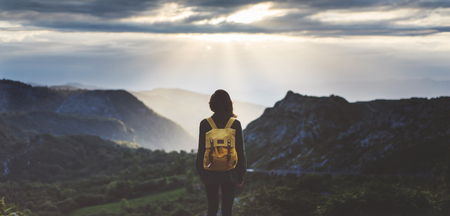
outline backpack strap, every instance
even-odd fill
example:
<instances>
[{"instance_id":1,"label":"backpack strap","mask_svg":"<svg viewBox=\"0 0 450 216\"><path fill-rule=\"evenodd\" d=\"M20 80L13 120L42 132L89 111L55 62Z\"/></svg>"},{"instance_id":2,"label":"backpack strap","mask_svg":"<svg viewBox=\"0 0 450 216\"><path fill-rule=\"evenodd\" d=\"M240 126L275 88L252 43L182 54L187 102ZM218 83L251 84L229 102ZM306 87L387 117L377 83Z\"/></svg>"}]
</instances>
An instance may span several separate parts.
<instances>
[{"instance_id":1,"label":"backpack strap","mask_svg":"<svg viewBox=\"0 0 450 216\"><path fill-rule=\"evenodd\" d=\"M209 161L210 161L208 165L207 166L209 169L212 166L213 160L214 145L214 141L212 139L210 142L210 143ZM213 117L209 117L207 118L206 118L208 122L212 128L213 129L217 129L217 127L212 118Z\"/></svg>"},{"instance_id":2,"label":"backpack strap","mask_svg":"<svg viewBox=\"0 0 450 216\"><path fill-rule=\"evenodd\" d=\"M213 129L217 129L217 127L212 118L213 117L210 117L206 118L206 119L212 128Z\"/></svg>"},{"instance_id":3,"label":"backpack strap","mask_svg":"<svg viewBox=\"0 0 450 216\"><path fill-rule=\"evenodd\" d=\"M207 167L210 168L213 162L213 158L214 146L214 142L212 139L210 142L211 147L210 145L209 160L209 165L208 163Z\"/></svg>"},{"instance_id":4,"label":"backpack strap","mask_svg":"<svg viewBox=\"0 0 450 216\"><path fill-rule=\"evenodd\" d=\"M229 139L227 143L227 151L228 149L227 160L228 164L231 168L232 164L231 166L231 140ZM230 118L228 122L225 127L226 128L231 128L231 125L234 123L235 119L236 118Z\"/></svg>"},{"instance_id":5,"label":"backpack strap","mask_svg":"<svg viewBox=\"0 0 450 216\"><path fill-rule=\"evenodd\" d=\"M228 122L225 127L226 128L230 128L233 123L234 123L235 119L236 118L230 118Z\"/></svg>"},{"instance_id":6,"label":"backpack strap","mask_svg":"<svg viewBox=\"0 0 450 216\"><path fill-rule=\"evenodd\" d=\"M231 168L232 165L231 164L231 141L232 140L228 139L227 150L228 150L227 159L228 164Z\"/></svg>"}]
</instances>

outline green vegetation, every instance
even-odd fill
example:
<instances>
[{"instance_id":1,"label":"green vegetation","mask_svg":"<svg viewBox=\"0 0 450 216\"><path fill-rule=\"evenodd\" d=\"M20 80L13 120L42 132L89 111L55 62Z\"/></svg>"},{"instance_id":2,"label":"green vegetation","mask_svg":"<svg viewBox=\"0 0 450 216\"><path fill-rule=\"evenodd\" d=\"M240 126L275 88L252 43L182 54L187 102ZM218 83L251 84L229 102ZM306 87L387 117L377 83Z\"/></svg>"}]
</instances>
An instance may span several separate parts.
<instances>
[{"instance_id":1,"label":"green vegetation","mask_svg":"<svg viewBox=\"0 0 450 216\"><path fill-rule=\"evenodd\" d=\"M187 173L189 173L191 183L194 184L193 173L195 165L195 154L183 151L167 153L159 150L153 151L141 148L136 149L128 143L122 143L118 144L112 141L106 141L94 136L76 135L57 137L47 134L37 136L27 146L26 154L12 156L7 164L10 173L0 173L0 192L8 203L13 203L20 209L28 209L35 215L57 215L66 214L74 210L86 207L118 202L124 199L128 200L130 208L136 207L129 200L157 193L179 189L187 186L184 181Z\"/></svg>"},{"instance_id":2,"label":"green vegetation","mask_svg":"<svg viewBox=\"0 0 450 216\"><path fill-rule=\"evenodd\" d=\"M7 205L4 200L4 198L3 196L0 200L0 216L19 216L24 214L16 210L16 207L13 205Z\"/></svg>"},{"instance_id":3,"label":"green vegetation","mask_svg":"<svg viewBox=\"0 0 450 216\"><path fill-rule=\"evenodd\" d=\"M449 205L450 201L448 181L441 178L421 178L354 176L306 175L300 177L292 176L281 177L264 174L250 173L245 182L251 182L244 191L235 210L237 216L264 216L268 215L283 216L293 215L312 216L419 216L440 216L449 215L450 211Z\"/></svg>"},{"instance_id":4,"label":"green vegetation","mask_svg":"<svg viewBox=\"0 0 450 216\"><path fill-rule=\"evenodd\" d=\"M10 209L10 204L3 210L20 211L27 215L103 215L152 215L195 216L204 215L207 209L205 191L195 171L195 153L154 151L141 148L132 148L125 143L119 144L94 137L81 135L57 137L49 135L40 135L35 138L34 148L29 148L28 157L32 163L22 160L20 156L16 156L9 165L12 171L7 176L3 174L0 183L0 194L4 195L6 203L14 203L16 209ZM442 216L450 214L450 179L447 170L439 168L447 166L444 160L434 171L435 177L430 178L383 176L352 176L306 175L299 177L294 175L276 176L260 173L248 173L243 187L237 189L238 200L235 205L235 215L242 216L274 215L334 216L344 215L387 216ZM15 172L19 168L23 172ZM21 168L20 163L26 165Z\"/></svg>"},{"instance_id":5,"label":"green vegetation","mask_svg":"<svg viewBox=\"0 0 450 216\"><path fill-rule=\"evenodd\" d=\"M187 195L184 189L180 188L172 191L163 192L129 200L123 199L119 202L110 203L101 205L94 206L82 208L72 212L68 215L73 216L80 216L88 214L112 213L125 211L126 212L130 211L141 206L145 206L146 204L153 203L157 202L159 200L163 200L172 201L176 200L181 197Z\"/></svg>"}]
</instances>

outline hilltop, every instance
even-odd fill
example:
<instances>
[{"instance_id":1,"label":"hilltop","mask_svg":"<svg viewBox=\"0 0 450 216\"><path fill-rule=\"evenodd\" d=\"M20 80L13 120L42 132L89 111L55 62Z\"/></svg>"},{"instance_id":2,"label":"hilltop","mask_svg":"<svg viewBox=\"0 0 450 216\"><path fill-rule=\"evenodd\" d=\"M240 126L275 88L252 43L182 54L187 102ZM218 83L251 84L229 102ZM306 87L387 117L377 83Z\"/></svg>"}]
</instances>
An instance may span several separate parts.
<instances>
[{"instance_id":1,"label":"hilltop","mask_svg":"<svg viewBox=\"0 0 450 216\"><path fill-rule=\"evenodd\" d=\"M443 97L430 99L416 98L397 100L378 100L366 102L349 103L343 98L338 96L322 97L312 97L288 92L284 99L276 103L274 107L266 109L261 117L249 124L244 132L250 167L264 169L289 169L303 171L315 171L349 173L384 174L410 174L433 175L447 171L450 157L450 142L450 97Z\"/></svg>"}]
</instances>

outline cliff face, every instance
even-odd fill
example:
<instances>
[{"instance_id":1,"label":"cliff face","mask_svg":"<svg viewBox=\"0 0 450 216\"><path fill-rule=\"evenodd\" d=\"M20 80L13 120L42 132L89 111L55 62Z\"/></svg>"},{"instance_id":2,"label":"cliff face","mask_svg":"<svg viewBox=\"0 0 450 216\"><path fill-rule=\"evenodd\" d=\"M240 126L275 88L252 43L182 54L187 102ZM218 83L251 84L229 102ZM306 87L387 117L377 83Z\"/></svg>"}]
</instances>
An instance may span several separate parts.
<instances>
[{"instance_id":1,"label":"cliff face","mask_svg":"<svg viewBox=\"0 0 450 216\"><path fill-rule=\"evenodd\" d=\"M0 118L11 127L17 127L28 132L20 135L18 131L14 134L23 140L28 140L37 134L48 133L57 135L80 134L96 135L104 139L121 140L134 142L151 149L163 149L167 151L184 149L188 150L196 148L195 140L177 124L159 115L150 109L128 92L121 90L97 90L93 91L79 90L72 91L64 90L56 90L43 87L34 87L18 82L3 80L0 84L0 112Z\"/></svg>"},{"instance_id":2,"label":"cliff face","mask_svg":"<svg viewBox=\"0 0 450 216\"><path fill-rule=\"evenodd\" d=\"M273 108L268 108L261 117L250 124L244 131L250 166L254 168L273 169L293 169L303 171L356 172L377 174L382 173L429 174L450 158L449 144L450 136L450 98L445 97L432 99L379 100L367 102L348 103L345 99L336 96L326 97L306 97L289 91L285 98L277 103Z\"/></svg>"}]
</instances>

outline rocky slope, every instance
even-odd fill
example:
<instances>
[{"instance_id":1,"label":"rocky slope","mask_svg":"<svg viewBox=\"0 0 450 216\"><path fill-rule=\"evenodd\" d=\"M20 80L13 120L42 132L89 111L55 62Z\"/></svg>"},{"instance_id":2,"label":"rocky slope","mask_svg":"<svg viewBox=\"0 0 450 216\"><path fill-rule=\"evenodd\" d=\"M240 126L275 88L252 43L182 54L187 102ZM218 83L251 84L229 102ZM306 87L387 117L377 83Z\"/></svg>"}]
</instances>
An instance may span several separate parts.
<instances>
[{"instance_id":1,"label":"rocky slope","mask_svg":"<svg viewBox=\"0 0 450 216\"><path fill-rule=\"evenodd\" d=\"M70 91L66 90L56 90L43 87L34 87L18 82L7 80L0 80L0 117L7 125L27 131L18 137L25 141L40 133L49 133L57 135L78 134L87 134L99 136L104 139L123 140L138 143L143 146L152 149L163 149L167 151L184 149L188 150L196 148L195 140L177 124L157 114L128 92L121 90L97 90L93 91L81 90Z\"/></svg>"},{"instance_id":2,"label":"rocky slope","mask_svg":"<svg viewBox=\"0 0 450 216\"><path fill-rule=\"evenodd\" d=\"M0 113L0 118L10 126L13 126L30 132L27 137L33 137L36 135L45 133L57 135L82 134L101 136L104 139L129 141L134 143L136 140L136 136L131 130L131 128L126 126L123 122L117 119L97 116L88 116L72 114L63 114L50 111L30 111L32 112L9 113ZM23 137L19 131L11 133L19 137Z\"/></svg>"},{"instance_id":3,"label":"rocky slope","mask_svg":"<svg viewBox=\"0 0 450 216\"><path fill-rule=\"evenodd\" d=\"M444 97L429 99L414 98L399 100L378 100L366 102L348 103L345 99L336 96L324 97L309 97L289 92L284 99L276 103L274 107L266 109L261 117L248 125L244 132L250 167L264 169L292 169L300 171L342 172L351 173L386 174L416 174L429 175L447 170L450 164L450 98Z\"/></svg>"}]
</instances>

